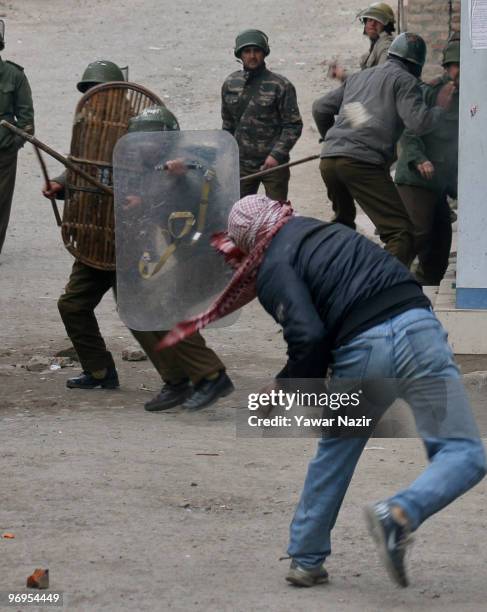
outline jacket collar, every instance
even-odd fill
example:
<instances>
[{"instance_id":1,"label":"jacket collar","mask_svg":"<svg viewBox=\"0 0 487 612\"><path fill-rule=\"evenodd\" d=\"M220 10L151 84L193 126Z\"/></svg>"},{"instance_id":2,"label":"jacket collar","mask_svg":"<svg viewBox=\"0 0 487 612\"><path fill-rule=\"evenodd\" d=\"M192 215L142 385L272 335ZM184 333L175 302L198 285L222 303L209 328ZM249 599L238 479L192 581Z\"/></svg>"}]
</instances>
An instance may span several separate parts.
<instances>
[{"instance_id":1,"label":"jacket collar","mask_svg":"<svg viewBox=\"0 0 487 612\"><path fill-rule=\"evenodd\" d=\"M266 65L265 60L262 65L258 68L254 70L244 70L244 77L246 81L250 81L263 74L266 70Z\"/></svg>"},{"instance_id":2,"label":"jacket collar","mask_svg":"<svg viewBox=\"0 0 487 612\"><path fill-rule=\"evenodd\" d=\"M390 55L389 54L386 64L390 62L392 63L397 67L409 73L409 71L407 67L400 59Z\"/></svg>"},{"instance_id":3,"label":"jacket collar","mask_svg":"<svg viewBox=\"0 0 487 612\"><path fill-rule=\"evenodd\" d=\"M392 43L393 37L390 33L389 33L384 30L378 35L380 36L376 39L370 41L370 50L372 50L377 43L381 40L385 40L386 39L390 40Z\"/></svg>"}]
</instances>

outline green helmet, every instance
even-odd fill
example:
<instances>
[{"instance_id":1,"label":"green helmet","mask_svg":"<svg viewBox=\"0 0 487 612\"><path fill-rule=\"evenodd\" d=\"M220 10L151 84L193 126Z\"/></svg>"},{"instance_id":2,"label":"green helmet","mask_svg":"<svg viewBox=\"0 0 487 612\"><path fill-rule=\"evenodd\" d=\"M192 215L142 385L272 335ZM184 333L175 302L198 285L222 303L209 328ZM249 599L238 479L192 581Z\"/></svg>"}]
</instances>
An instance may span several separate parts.
<instances>
[{"instance_id":1,"label":"green helmet","mask_svg":"<svg viewBox=\"0 0 487 612\"><path fill-rule=\"evenodd\" d=\"M395 25L395 16L392 8L387 4L382 2L378 2L372 4L366 9L362 11L358 14L358 17L362 23L367 19L373 19L381 23L382 25L387 26L388 24Z\"/></svg>"},{"instance_id":2,"label":"green helmet","mask_svg":"<svg viewBox=\"0 0 487 612\"><path fill-rule=\"evenodd\" d=\"M77 87L80 92L84 93L93 86L103 83L115 81L124 81L124 76L122 70L114 62L103 60L97 60L97 61L90 63L85 70L80 81L77 83Z\"/></svg>"},{"instance_id":3,"label":"green helmet","mask_svg":"<svg viewBox=\"0 0 487 612\"><path fill-rule=\"evenodd\" d=\"M241 32L237 35L235 43L234 53L237 58L240 58L241 53L244 48L250 46L254 46L260 48L264 53L266 57L270 52L267 35L262 31L254 29L249 29Z\"/></svg>"},{"instance_id":4,"label":"green helmet","mask_svg":"<svg viewBox=\"0 0 487 612\"><path fill-rule=\"evenodd\" d=\"M442 66L446 66L452 63L460 63L460 40L452 40L448 42L443 51L443 55Z\"/></svg>"},{"instance_id":5,"label":"green helmet","mask_svg":"<svg viewBox=\"0 0 487 612\"><path fill-rule=\"evenodd\" d=\"M420 66L424 66L426 59L427 48L425 42L422 37L417 34L408 32L404 32L395 38L390 47L387 55L398 57Z\"/></svg>"},{"instance_id":6,"label":"green helmet","mask_svg":"<svg viewBox=\"0 0 487 612\"><path fill-rule=\"evenodd\" d=\"M168 131L179 130L180 128L177 120L173 113L164 106L152 106L146 108L138 115L129 120L128 132L141 132Z\"/></svg>"}]
</instances>

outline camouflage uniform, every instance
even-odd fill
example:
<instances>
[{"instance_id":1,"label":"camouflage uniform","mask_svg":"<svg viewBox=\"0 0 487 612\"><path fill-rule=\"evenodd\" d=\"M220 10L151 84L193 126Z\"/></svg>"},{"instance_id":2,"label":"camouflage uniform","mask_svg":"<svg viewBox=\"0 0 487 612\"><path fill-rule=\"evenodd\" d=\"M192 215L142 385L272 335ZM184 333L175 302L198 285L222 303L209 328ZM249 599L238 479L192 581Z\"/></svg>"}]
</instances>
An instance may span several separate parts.
<instances>
[{"instance_id":1,"label":"camouflage uniform","mask_svg":"<svg viewBox=\"0 0 487 612\"><path fill-rule=\"evenodd\" d=\"M0 120L5 120L32 134L34 130L34 115L31 91L29 84L22 67L9 61L3 61L0 57ZM4 127L0 127L0 253L5 239L9 219L15 183L18 149L25 144L23 140Z\"/></svg>"},{"instance_id":2,"label":"camouflage uniform","mask_svg":"<svg viewBox=\"0 0 487 612\"><path fill-rule=\"evenodd\" d=\"M239 144L240 162L240 175L244 176L257 172L269 154L281 164L289 162L289 153L301 134L303 125L297 102L295 88L286 78L267 69L265 63L256 71L237 71L228 76L222 87L222 128L233 134ZM273 199L283 200L287 199L289 176L289 169L273 172L263 180L267 196ZM241 197L257 192L260 180L242 182L241 187Z\"/></svg>"}]
</instances>

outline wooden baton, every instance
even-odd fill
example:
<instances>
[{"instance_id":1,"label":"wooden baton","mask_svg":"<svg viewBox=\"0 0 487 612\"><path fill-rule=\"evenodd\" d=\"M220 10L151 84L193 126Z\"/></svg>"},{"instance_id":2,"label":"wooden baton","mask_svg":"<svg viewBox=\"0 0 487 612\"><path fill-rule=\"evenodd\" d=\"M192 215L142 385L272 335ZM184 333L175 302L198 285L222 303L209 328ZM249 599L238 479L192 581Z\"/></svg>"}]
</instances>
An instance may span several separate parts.
<instances>
[{"instance_id":1,"label":"wooden baton","mask_svg":"<svg viewBox=\"0 0 487 612\"><path fill-rule=\"evenodd\" d=\"M294 161L283 164L242 177L240 179L241 182L261 177L269 174L280 169L289 168L293 166L301 164L318 159L321 155L313 155Z\"/></svg>"},{"instance_id":2,"label":"wooden baton","mask_svg":"<svg viewBox=\"0 0 487 612\"><path fill-rule=\"evenodd\" d=\"M67 158L60 154L35 137L4 120L0 121L0 125L8 129L25 140L26 140L46 153L83 178L89 183L105 193L109 195L113 195L113 190L109 187L98 181Z\"/></svg>"},{"instance_id":3,"label":"wooden baton","mask_svg":"<svg viewBox=\"0 0 487 612\"><path fill-rule=\"evenodd\" d=\"M36 145L33 145L40 164L46 185L46 189L50 189L50 181L45 163L43 158L39 149ZM55 198L53 197L48 198L51 202L52 207L56 220L58 227L62 227L62 222Z\"/></svg>"}]
</instances>

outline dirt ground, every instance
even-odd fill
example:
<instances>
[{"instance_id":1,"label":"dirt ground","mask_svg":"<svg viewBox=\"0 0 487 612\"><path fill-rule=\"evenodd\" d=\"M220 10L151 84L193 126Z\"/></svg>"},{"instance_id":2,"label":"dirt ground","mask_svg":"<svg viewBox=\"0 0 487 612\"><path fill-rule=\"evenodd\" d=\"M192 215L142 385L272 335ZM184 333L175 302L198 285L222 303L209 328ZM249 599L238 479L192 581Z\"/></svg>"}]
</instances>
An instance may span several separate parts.
<instances>
[{"instance_id":1,"label":"dirt ground","mask_svg":"<svg viewBox=\"0 0 487 612\"><path fill-rule=\"evenodd\" d=\"M122 362L122 349L137 346L118 318L110 296L98 308L102 329L117 362L122 385L119 391L68 391L64 384L75 368L31 372L22 367L35 355L50 356L69 345L55 303L68 277L72 258L64 249L49 206L39 193L43 181L33 152L28 145L21 154L14 205L7 241L0 259L1 307L0 334L0 455L1 461L0 534L13 531L15 539L0 539L0 591L24 589L26 577L37 567L49 567L52 590L64 592L64 609L71 611L258 611L348 611L483 610L487 601L486 564L486 490L485 483L431 520L418 532L410 560L412 587L402 591L391 585L378 560L362 521L362 504L380 499L410 482L426 463L419 440L373 440L365 452L334 531L334 552L328 563L332 583L303 592L282 581L289 562L285 559L289 524L316 441L311 439L246 439L235 437L235 411L244 408L248 386L266 382L282 365L285 351L277 327L256 303L247 308L234 327L206 332L206 338L224 359L238 390L230 398L192 417L177 410L149 415L142 406L162 384L148 362ZM68 151L73 110L79 95L74 86L87 62L103 58L130 65L130 77L161 95L186 129L219 128L219 90L223 78L237 67L231 49L236 32L255 25L270 34L269 66L295 83L306 128L293 153L294 158L320 152L311 118L311 101L327 88L321 60L336 55L353 67L366 46L354 17L363 2L292 1L154 0L24 0L0 3L0 12L7 17L7 46L2 56L24 65L34 92L38 136L60 151ZM329 219L330 210L316 165L308 164L293 171L290 196L299 212ZM52 176L62 169L54 162L48 161Z\"/></svg>"}]
</instances>

